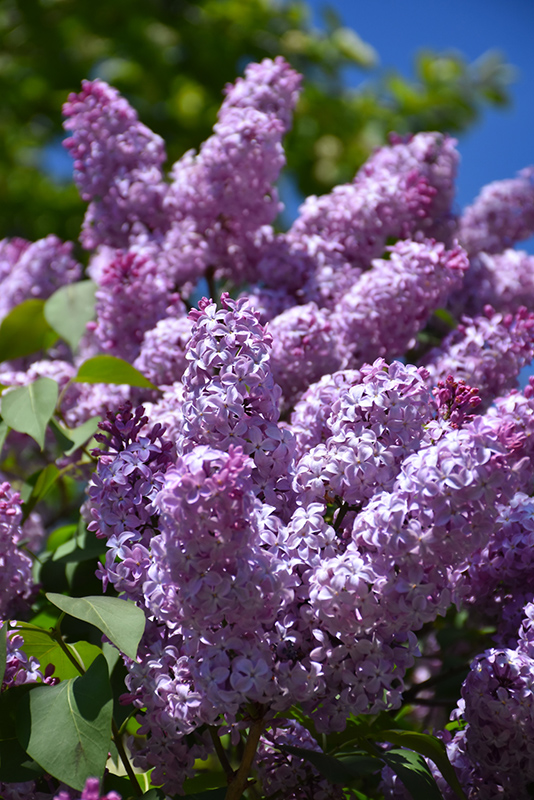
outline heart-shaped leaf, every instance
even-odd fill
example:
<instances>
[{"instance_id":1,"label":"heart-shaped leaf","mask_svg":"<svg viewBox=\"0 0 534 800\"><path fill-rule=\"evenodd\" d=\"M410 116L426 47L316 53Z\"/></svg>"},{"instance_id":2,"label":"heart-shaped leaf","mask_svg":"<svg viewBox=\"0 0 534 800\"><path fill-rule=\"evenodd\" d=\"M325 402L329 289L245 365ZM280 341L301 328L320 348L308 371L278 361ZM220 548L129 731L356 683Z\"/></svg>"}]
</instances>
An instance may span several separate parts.
<instances>
[{"instance_id":1,"label":"heart-shaped leaf","mask_svg":"<svg viewBox=\"0 0 534 800\"><path fill-rule=\"evenodd\" d=\"M44 300L38 299L28 299L18 305L5 317L0 325L0 362L29 355L41 349L45 350L52 345L58 337L47 321L44 315Z\"/></svg>"},{"instance_id":2,"label":"heart-shaped leaf","mask_svg":"<svg viewBox=\"0 0 534 800\"><path fill-rule=\"evenodd\" d=\"M3 393L1 400L1 413L4 420L13 430L30 435L43 450L45 434L48 423L54 412L58 397L58 385L53 379L43 377L28 385Z\"/></svg>"},{"instance_id":3,"label":"heart-shaped leaf","mask_svg":"<svg viewBox=\"0 0 534 800\"><path fill-rule=\"evenodd\" d=\"M94 625L103 633L117 646L119 650L133 660L137 658L137 649L145 627L145 616L142 610L131 601L111 597L95 596L76 598L54 593L47 593L46 597L56 606L68 614Z\"/></svg>"},{"instance_id":4,"label":"heart-shaped leaf","mask_svg":"<svg viewBox=\"0 0 534 800\"><path fill-rule=\"evenodd\" d=\"M66 285L57 290L44 304L44 317L53 330L67 342L74 352L86 330L87 323L95 317L95 297L96 285L91 281L87 280Z\"/></svg>"},{"instance_id":5,"label":"heart-shaped leaf","mask_svg":"<svg viewBox=\"0 0 534 800\"><path fill-rule=\"evenodd\" d=\"M17 723L17 733L21 744L35 761L54 777L79 791L83 790L87 777L101 778L104 771L111 739L112 695L105 658L100 654L84 676L60 682L55 686L39 686L29 694L27 706L22 708Z\"/></svg>"}]
</instances>

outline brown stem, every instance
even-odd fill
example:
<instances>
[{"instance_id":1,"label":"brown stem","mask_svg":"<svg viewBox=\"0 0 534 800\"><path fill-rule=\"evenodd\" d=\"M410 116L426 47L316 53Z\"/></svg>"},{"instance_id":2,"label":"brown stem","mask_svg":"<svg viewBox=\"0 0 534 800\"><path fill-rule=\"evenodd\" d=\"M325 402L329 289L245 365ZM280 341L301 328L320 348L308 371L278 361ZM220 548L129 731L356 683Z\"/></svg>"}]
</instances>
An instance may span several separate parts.
<instances>
[{"instance_id":1,"label":"brown stem","mask_svg":"<svg viewBox=\"0 0 534 800\"><path fill-rule=\"evenodd\" d=\"M228 760L227 756L220 739L214 727L210 727L209 730L212 741L218 758L229 782L232 780L235 774Z\"/></svg>"},{"instance_id":2,"label":"brown stem","mask_svg":"<svg viewBox=\"0 0 534 800\"><path fill-rule=\"evenodd\" d=\"M128 777L133 787L135 794L139 797L143 795L143 791L133 770L132 766L124 748L121 735L115 722L112 718L112 738Z\"/></svg>"},{"instance_id":3,"label":"brown stem","mask_svg":"<svg viewBox=\"0 0 534 800\"><path fill-rule=\"evenodd\" d=\"M256 752L260 737L264 729L265 725L263 718L252 721L244 751L242 761L240 767L230 781L225 798L225 800L239 800L242 796L247 784L250 771Z\"/></svg>"}]
</instances>

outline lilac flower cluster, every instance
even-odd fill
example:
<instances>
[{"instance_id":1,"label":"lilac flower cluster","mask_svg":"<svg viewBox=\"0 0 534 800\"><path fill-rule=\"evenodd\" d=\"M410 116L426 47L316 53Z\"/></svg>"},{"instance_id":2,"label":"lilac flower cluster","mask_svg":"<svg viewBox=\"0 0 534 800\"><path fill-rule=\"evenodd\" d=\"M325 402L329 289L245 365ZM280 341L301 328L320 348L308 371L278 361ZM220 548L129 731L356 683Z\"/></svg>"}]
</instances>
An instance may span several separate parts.
<instances>
[{"instance_id":1,"label":"lilac flower cluster","mask_svg":"<svg viewBox=\"0 0 534 800\"><path fill-rule=\"evenodd\" d=\"M0 486L0 618L7 619L11 616L17 616L17 609L19 605L30 597L33 585L31 558L17 546L23 538L23 533L21 527L22 516L21 501L19 493L13 491L8 482L2 482Z\"/></svg>"},{"instance_id":2,"label":"lilac flower cluster","mask_svg":"<svg viewBox=\"0 0 534 800\"><path fill-rule=\"evenodd\" d=\"M82 268L72 257L73 243L62 243L55 235L50 235L34 244L21 239L0 240L0 319L6 316L15 306L28 299L46 299L62 286L80 279Z\"/></svg>"},{"instance_id":3,"label":"lilac flower cluster","mask_svg":"<svg viewBox=\"0 0 534 800\"><path fill-rule=\"evenodd\" d=\"M370 158L351 183L305 201L288 233L276 232L273 223L281 207L275 185L285 160L282 145L298 95L301 77L279 57L252 66L227 90L212 136L195 152L185 153L165 179L163 141L141 124L129 104L102 81L86 82L65 106L77 184L89 204L81 243L94 249L87 272L96 284L96 314L76 353L2 368L0 383L20 387L46 375L59 383L61 418L71 426L105 413L85 508L90 530L106 540L107 554L97 573L104 584L143 609L147 623L135 663L127 658L126 700L141 713L134 762L168 793L181 793L198 760L213 755L223 733L236 745L253 719L264 726L255 765L264 793L297 798L337 798L345 795L283 746L321 750L306 728L283 718L296 703L320 733L342 732L349 716L398 708L419 648L417 633L456 603L495 621L499 645L476 658L465 684L457 716L466 727L446 744L470 798L523 796L533 775L534 577L534 505L534 380L521 392L516 389L518 373L534 357L534 304L529 256L505 249L534 229L532 171L486 189L458 221L451 211L457 158L453 140L435 132L393 139ZM26 297L43 297L81 275L68 246L49 237L33 245L19 240L0 243L0 280L5 313ZM22 538L20 498L6 482L0 486L1 618L31 592L31 561L19 547ZM133 387L85 386L72 382L80 362L102 352L130 361L161 390L144 394ZM24 656L18 636L8 638L7 685L45 677ZM426 352L424 346L452 312L462 320L437 347ZM80 800L100 800L98 780L89 780ZM195 303L204 280L212 296ZM236 295L217 295L222 280ZM402 791L388 777L391 797Z\"/></svg>"}]
</instances>

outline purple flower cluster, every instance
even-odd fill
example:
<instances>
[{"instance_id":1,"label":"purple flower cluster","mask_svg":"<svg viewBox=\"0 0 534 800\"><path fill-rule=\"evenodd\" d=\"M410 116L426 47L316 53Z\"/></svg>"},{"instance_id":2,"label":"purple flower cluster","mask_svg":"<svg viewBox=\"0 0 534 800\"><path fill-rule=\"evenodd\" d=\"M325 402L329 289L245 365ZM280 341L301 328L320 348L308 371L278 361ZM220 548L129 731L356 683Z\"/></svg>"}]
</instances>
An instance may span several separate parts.
<instances>
[{"instance_id":1,"label":"purple flower cluster","mask_svg":"<svg viewBox=\"0 0 534 800\"><path fill-rule=\"evenodd\" d=\"M529 238L534 232L534 168L530 167L519 172L516 178L491 183L484 187L472 205L466 208L459 222L458 233L460 241L471 256L482 251L488 253L499 253L517 242Z\"/></svg>"},{"instance_id":2,"label":"purple flower cluster","mask_svg":"<svg viewBox=\"0 0 534 800\"><path fill-rule=\"evenodd\" d=\"M64 243L52 234L34 243L20 239L0 240L0 319L7 315L15 306L28 299L46 299L62 286L80 279L82 268L72 257L73 243Z\"/></svg>"},{"instance_id":3,"label":"purple flower cluster","mask_svg":"<svg viewBox=\"0 0 534 800\"><path fill-rule=\"evenodd\" d=\"M489 186L458 222L451 210L457 158L453 140L434 132L394 138L372 156L350 183L305 201L290 231L278 233L272 225L281 207L275 185L284 162L282 138L289 129L301 78L282 58L247 66L244 78L227 87L212 137L174 165L168 182L162 172L165 151L161 139L143 126L128 103L102 81L86 82L65 106L76 181L89 205L81 242L94 249L87 272L96 284L96 315L76 352L2 369L0 384L20 387L46 375L59 383L61 419L71 426L106 413L85 509L90 530L106 540L107 556L97 573L105 586L142 607L147 621L136 662L127 659L126 699L141 713L133 759L169 794L182 792L198 760L212 755L223 733L236 745L253 718L265 727L255 763L264 793L292 798L339 798L346 794L326 782L309 764L283 750L286 744L321 751L307 729L282 717L296 703L320 733L344 731L348 717L398 708L420 645L417 634L456 603L496 624L498 646L477 657L466 681L457 717L465 729L444 741L470 798L524 797L533 767L534 585L534 379L521 393L515 389L519 372L534 356L534 295L530 256L506 248L533 230L532 168L515 180ZM81 275L68 246L51 237L32 245L17 239L0 243L1 316L26 297L44 297ZM0 604L3 618L31 592L31 561L19 546L24 535L20 499L7 482L0 486ZM101 352L132 362L161 392L103 385L85 386L73 381L79 362ZM6 682L10 687L43 676L21 650L19 637L9 637ZM416 365L391 359L418 357L452 311L462 322ZM80 800L101 800L97 779L89 780ZM195 301L206 284L213 297ZM388 778L391 797L402 791ZM34 458L29 447L14 458Z\"/></svg>"},{"instance_id":4,"label":"purple flower cluster","mask_svg":"<svg viewBox=\"0 0 534 800\"><path fill-rule=\"evenodd\" d=\"M21 526L22 517L21 500L18 492L14 492L8 482L2 482L0 486L0 618L7 619L11 616L15 616L19 604L30 597L33 585L31 558L18 546L23 537Z\"/></svg>"}]
</instances>

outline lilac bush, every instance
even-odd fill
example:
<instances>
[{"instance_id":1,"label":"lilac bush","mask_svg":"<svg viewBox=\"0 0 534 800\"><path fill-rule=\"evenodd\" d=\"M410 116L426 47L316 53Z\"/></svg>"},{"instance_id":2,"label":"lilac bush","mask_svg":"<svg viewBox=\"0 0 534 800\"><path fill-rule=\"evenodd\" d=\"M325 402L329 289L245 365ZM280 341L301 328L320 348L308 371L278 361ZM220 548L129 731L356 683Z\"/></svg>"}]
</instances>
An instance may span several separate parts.
<instances>
[{"instance_id":1,"label":"lilac bush","mask_svg":"<svg viewBox=\"0 0 534 800\"><path fill-rule=\"evenodd\" d=\"M1 588L0 666L5 720L19 719L16 735L0 733L1 796L42 800L115 800L121 796L193 797L207 789L217 798L468 797L529 797L533 767L534 593L534 383L519 391L519 374L534 358L534 299L530 256L510 248L534 232L532 167L515 179L491 184L462 215L455 208L456 142L440 132L398 137L372 155L350 183L305 201L289 231L279 231L277 181L285 162L282 142L298 98L301 77L281 58L252 65L226 92L212 136L195 152L188 152L164 175L165 143L142 124L130 104L102 80L88 81L64 106L76 184L89 205L80 239L88 254L84 278L70 246L50 237L34 244L15 239L0 243L3 481L0 487ZM441 700L452 654L462 700ZM465 636L449 654L438 640L462 626ZM56 717L62 755L59 760L48 731ZM10 741L15 767L6 769L3 740ZM32 300L33 332L25 335L27 300ZM97 626L91 635L73 619Z\"/></svg>"}]
</instances>

